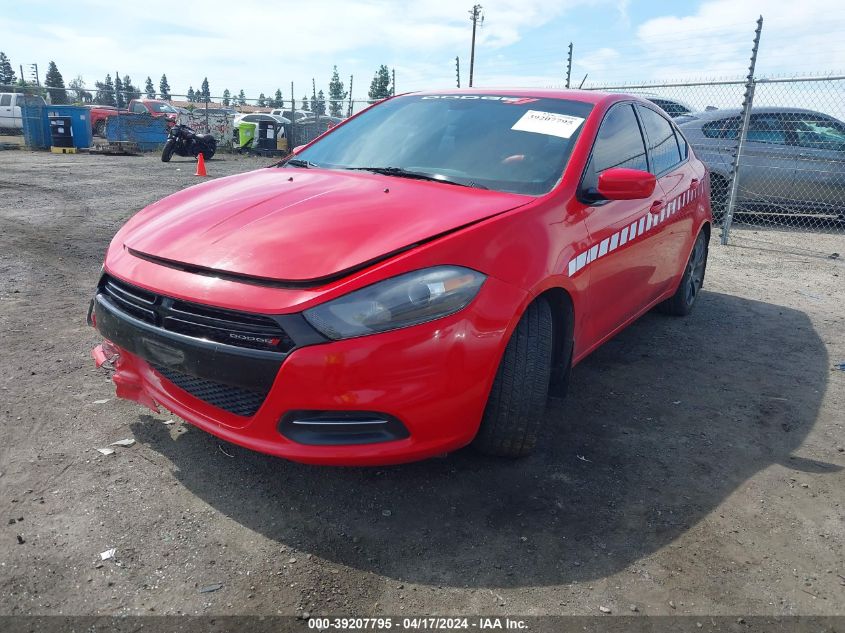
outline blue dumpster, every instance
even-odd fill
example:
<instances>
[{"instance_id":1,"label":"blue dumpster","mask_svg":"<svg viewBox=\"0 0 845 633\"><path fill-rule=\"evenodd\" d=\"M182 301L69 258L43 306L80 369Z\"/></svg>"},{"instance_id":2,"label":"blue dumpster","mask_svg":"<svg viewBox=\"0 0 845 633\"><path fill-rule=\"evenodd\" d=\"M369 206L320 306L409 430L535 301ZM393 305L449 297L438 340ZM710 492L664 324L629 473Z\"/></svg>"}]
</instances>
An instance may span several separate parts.
<instances>
[{"instance_id":1,"label":"blue dumpster","mask_svg":"<svg viewBox=\"0 0 845 633\"><path fill-rule=\"evenodd\" d=\"M89 109L81 106L67 105L49 105L47 109L48 116L71 117L71 126L73 137L73 145L77 148L89 148L92 144L92 130L90 120L90 113Z\"/></svg>"}]
</instances>

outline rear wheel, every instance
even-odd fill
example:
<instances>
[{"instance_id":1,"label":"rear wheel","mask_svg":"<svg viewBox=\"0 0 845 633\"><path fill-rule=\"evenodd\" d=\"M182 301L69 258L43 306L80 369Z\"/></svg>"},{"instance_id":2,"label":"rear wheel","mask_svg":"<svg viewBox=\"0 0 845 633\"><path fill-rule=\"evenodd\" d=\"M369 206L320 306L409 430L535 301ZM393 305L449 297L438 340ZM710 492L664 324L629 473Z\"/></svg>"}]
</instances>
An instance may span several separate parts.
<instances>
[{"instance_id":1,"label":"rear wheel","mask_svg":"<svg viewBox=\"0 0 845 633\"><path fill-rule=\"evenodd\" d=\"M212 135L206 135L203 139L204 147L201 153L203 154L205 160L210 160L214 155L216 151L216 141Z\"/></svg>"},{"instance_id":2,"label":"rear wheel","mask_svg":"<svg viewBox=\"0 0 845 633\"><path fill-rule=\"evenodd\" d=\"M715 220L721 221L726 212L730 186L728 182L724 177L717 175L711 175L711 209Z\"/></svg>"},{"instance_id":3,"label":"rear wheel","mask_svg":"<svg viewBox=\"0 0 845 633\"><path fill-rule=\"evenodd\" d=\"M93 131L94 135L103 137L105 130L105 120L99 120L95 123Z\"/></svg>"},{"instance_id":4,"label":"rear wheel","mask_svg":"<svg viewBox=\"0 0 845 633\"><path fill-rule=\"evenodd\" d=\"M164 146L161 158L162 162L169 162L171 159L175 149L175 141L172 139L168 139Z\"/></svg>"},{"instance_id":5,"label":"rear wheel","mask_svg":"<svg viewBox=\"0 0 845 633\"><path fill-rule=\"evenodd\" d=\"M685 316L691 312L702 287L705 275L708 252L707 235L703 229L699 234L692 250L679 286L674 295L670 298L658 305L658 309L663 313L676 316Z\"/></svg>"},{"instance_id":6,"label":"rear wheel","mask_svg":"<svg viewBox=\"0 0 845 633\"><path fill-rule=\"evenodd\" d=\"M541 298L532 303L521 318L509 341L497 372L479 430L473 445L482 452L495 456L520 457L529 454L536 445L537 435L542 423L549 387L553 346L552 313L548 302Z\"/></svg>"}]
</instances>

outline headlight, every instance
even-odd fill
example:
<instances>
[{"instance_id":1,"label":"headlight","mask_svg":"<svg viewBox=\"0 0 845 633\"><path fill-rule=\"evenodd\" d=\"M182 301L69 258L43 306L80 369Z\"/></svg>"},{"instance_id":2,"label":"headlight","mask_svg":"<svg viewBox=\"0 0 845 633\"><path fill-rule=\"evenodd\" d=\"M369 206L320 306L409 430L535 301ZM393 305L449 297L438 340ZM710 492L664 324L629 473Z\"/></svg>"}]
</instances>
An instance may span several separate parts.
<instances>
[{"instance_id":1,"label":"headlight","mask_svg":"<svg viewBox=\"0 0 845 633\"><path fill-rule=\"evenodd\" d=\"M483 274L467 268L452 266L438 266L401 275L353 292L305 311L304 316L312 326L331 339L336 340L381 332L423 323L455 313L469 304L478 292L486 278Z\"/></svg>"}]
</instances>

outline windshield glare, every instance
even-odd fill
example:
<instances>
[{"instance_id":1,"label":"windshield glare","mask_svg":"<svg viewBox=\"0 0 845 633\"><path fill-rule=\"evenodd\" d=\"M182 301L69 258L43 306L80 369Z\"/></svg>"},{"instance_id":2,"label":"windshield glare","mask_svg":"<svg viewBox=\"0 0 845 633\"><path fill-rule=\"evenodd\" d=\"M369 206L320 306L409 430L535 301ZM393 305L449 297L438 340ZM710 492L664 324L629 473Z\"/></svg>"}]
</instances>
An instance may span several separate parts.
<instances>
[{"instance_id":1,"label":"windshield glare","mask_svg":"<svg viewBox=\"0 0 845 633\"><path fill-rule=\"evenodd\" d=\"M551 190L560 180L583 123L592 108L591 104L559 99L510 97L506 95L444 95L411 95L392 99L369 109L298 154L298 158L320 167L341 169L374 167L379 168L392 167L434 176L461 184L482 186L489 189L540 196Z\"/></svg>"}]
</instances>

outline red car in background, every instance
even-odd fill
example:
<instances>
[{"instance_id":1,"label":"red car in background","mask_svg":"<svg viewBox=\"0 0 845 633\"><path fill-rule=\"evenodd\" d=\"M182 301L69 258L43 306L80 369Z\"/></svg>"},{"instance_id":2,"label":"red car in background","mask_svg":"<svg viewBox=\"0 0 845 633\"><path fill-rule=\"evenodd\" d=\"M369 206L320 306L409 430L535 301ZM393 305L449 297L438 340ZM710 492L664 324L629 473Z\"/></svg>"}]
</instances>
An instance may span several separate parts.
<instances>
[{"instance_id":1,"label":"red car in background","mask_svg":"<svg viewBox=\"0 0 845 633\"><path fill-rule=\"evenodd\" d=\"M97 363L111 362L118 396L171 411L212 434L254 450L308 463L364 465L411 461L454 450L471 443L489 454L523 456L536 445L549 392L564 393L572 366L652 307L677 316L691 312L703 283L711 225L708 173L673 123L657 106L633 96L580 91L474 90L405 94L388 99L343 122L277 166L211 181L173 194L138 213L117 233L109 249L88 319L107 340L93 351Z\"/></svg>"},{"instance_id":2,"label":"red car in background","mask_svg":"<svg viewBox=\"0 0 845 633\"><path fill-rule=\"evenodd\" d=\"M131 114L147 114L156 118L166 118L169 126L175 125L178 114L176 109L165 101L154 99L133 99L128 104L126 109L121 109L111 106L89 106L92 131L94 135L104 136L107 117Z\"/></svg>"}]
</instances>

